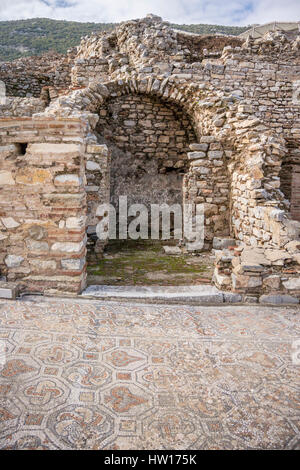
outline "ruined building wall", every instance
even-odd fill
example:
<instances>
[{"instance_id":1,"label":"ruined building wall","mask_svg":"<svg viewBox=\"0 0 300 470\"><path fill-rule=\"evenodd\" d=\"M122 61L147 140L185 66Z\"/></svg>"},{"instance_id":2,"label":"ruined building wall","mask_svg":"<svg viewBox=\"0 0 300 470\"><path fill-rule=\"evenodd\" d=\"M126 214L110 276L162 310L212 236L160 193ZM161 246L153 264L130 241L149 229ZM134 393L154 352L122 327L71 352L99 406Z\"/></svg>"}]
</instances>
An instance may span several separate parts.
<instances>
[{"instance_id":1,"label":"ruined building wall","mask_svg":"<svg viewBox=\"0 0 300 470\"><path fill-rule=\"evenodd\" d=\"M159 100L148 96L138 95L129 95L110 100L100 111L100 117L96 128L100 136L107 144L111 151L111 202L117 206L119 195L128 195L128 204L141 203L146 205L164 203L177 203L182 204L182 196L183 174L187 171L189 146L197 140L189 118L179 107L166 104Z\"/></svg>"},{"instance_id":2,"label":"ruined building wall","mask_svg":"<svg viewBox=\"0 0 300 470\"><path fill-rule=\"evenodd\" d=\"M217 255L214 281L218 286L256 295L277 290L300 297L299 256L300 223L292 219L300 217L299 172L300 97L295 95L300 69L299 56L300 38L273 31L259 40L237 43L230 37L222 42L223 50L218 51L207 42L204 49L200 39L186 39L159 18L152 16L123 23L112 33L103 33L84 40L78 48L76 57L66 59L70 76L65 83L70 87L63 89L59 74L51 77L50 105L42 112L41 101L27 103L25 114L37 113L30 124L19 123L16 107L0 106L0 113L12 116L1 124L1 193L3 208L1 215L2 267L10 280L19 279L42 290L57 285L77 292L84 283L85 269L85 231L92 234L98 220L97 203L107 202L118 193L134 194L134 180L143 196L142 202L167 200L176 188L174 199L181 197L177 178L184 174L183 197L186 202L203 203L205 215L205 240L209 246L215 236L233 236L237 245L231 254L225 250ZM45 253L32 253L28 248L26 231L27 212L20 214L13 204L15 199L23 209L32 201L38 205L35 213L28 216L47 220L55 223L55 231L33 230L29 238L45 237ZM52 143L77 145L76 158L64 149L50 152ZM31 176L38 169L37 181L18 174L28 164ZM25 155L18 153L23 147L14 147L7 153L6 145L28 143ZM75 119L83 125L72 134L71 122ZM39 267L31 268L31 255L39 259ZM12 200L11 186L16 188L18 197ZM46 177L43 186L39 180L45 169ZM65 120L62 128L56 128L57 120ZM74 253L76 268L69 253ZM43 261L55 261L55 267ZM88 202L88 219L84 221ZM43 146L36 151L36 142ZM110 170L113 182L110 188Z\"/></svg>"},{"instance_id":3,"label":"ruined building wall","mask_svg":"<svg viewBox=\"0 0 300 470\"><path fill-rule=\"evenodd\" d=\"M71 52L66 56L55 53L49 53L42 56L24 57L8 63L0 62L0 80L6 83L7 96L30 97L39 97L43 87L56 87L57 89L66 90L71 84L71 68L73 64L73 58L74 54Z\"/></svg>"},{"instance_id":4,"label":"ruined building wall","mask_svg":"<svg viewBox=\"0 0 300 470\"><path fill-rule=\"evenodd\" d=\"M280 175L282 191L291 202L293 212L298 218L296 207L299 202L297 195L292 194L292 171L298 172L300 153L298 146L300 134L300 124L299 103L292 102L295 89L295 81L299 79L300 69L299 49L300 45L300 37L282 32L270 32L261 39L242 41L238 38L226 37L206 37L189 35L171 30L167 23L158 18L153 17L123 23L112 33L103 33L84 40L79 47L77 58L72 69L73 85L87 86L94 80L108 81L118 79L128 79L134 77L140 80L152 75L154 79L158 76L173 77L183 83L192 83L211 86L218 92L226 91L231 92L234 98L240 100L252 107L252 113L286 139L288 148Z\"/></svg>"},{"instance_id":5,"label":"ruined building wall","mask_svg":"<svg viewBox=\"0 0 300 470\"><path fill-rule=\"evenodd\" d=\"M6 97L5 104L0 106L0 117L10 117L31 116L35 113L40 113L44 111L46 107L46 102L38 98L32 98L10 97Z\"/></svg>"},{"instance_id":6,"label":"ruined building wall","mask_svg":"<svg viewBox=\"0 0 300 470\"><path fill-rule=\"evenodd\" d=\"M33 292L52 292L57 291L78 292L85 286L86 222L86 204L83 138L85 126L78 120L55 120L49 119L33 120L29 118L8 119L0 119L1 130L0 149L0 264L1 274L6 276L7 281L20 281L26 290Z\"/></svg>"}]
</instances>

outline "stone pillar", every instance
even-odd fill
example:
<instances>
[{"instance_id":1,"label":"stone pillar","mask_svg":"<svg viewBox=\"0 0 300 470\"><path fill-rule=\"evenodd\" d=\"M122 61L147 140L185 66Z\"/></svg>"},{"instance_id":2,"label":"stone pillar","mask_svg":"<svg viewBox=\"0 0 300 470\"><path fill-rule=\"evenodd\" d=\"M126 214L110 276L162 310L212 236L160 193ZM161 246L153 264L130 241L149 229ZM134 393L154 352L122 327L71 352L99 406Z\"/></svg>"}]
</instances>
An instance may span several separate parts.
<instances>
[{"instance_id":1,"label":"stone pillar","mask_svg":"<svg viewBox=\"0 0 300 470\"><path fill-rule=\"evenodd\" d=\"M69 292L78 293L85 287L86 273L86 205L84 159L85 150L84 139L85 126L79 119L38 119L24 118L0 120L1 135L0 160L0 262L1 274L6 276L7 280L20 282L26 291L50 293L59 292Z\"/></svg>"},{"instance_id":2,"label":"stone pillar","mask_svg":"<svg viewBox=\"0 0 300 470\"><path fill-rule=\"evenodd\" d=\"M205 236L206 248L210 248L214 236L225 236L229 234L229 183L225 159L225 155L221 144L215 136L202 136L199 143L190 145L191 152L187 153L190 161L190 166L189 171L185 178L184 187L184 200L190 203L203 204L204 208L205 221Z\"/></svg>"},{"instance_id":3,"label":"stone pillar","mask_svg":"<svg viewBox=\"0 0 300 470\"><path fill-rule=\"evenodd\" d=\"M110 155L106 145L101 145L91 144L87 146L86 161L86 177L87 183L86 187L88 212L87 225L87 233L89 237L89 259L93 260L102 258L102 254L106 243L100 240L97 240L95 235L96 231L96 227L99 221L98 217L96 215L97 207L101 204L110 204Z\"/></svg>"}]
</instances>

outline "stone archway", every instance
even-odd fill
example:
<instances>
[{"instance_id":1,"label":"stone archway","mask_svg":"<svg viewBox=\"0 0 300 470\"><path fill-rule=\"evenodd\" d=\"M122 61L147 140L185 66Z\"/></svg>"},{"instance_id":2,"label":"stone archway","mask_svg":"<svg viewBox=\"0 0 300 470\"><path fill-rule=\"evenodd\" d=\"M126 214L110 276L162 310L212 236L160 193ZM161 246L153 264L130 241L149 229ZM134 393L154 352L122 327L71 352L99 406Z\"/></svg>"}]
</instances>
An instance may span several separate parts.
<instances>
[{"instance_id":1,"label":"stone archway","mask_svg":"<svg viewBox=\"0 0 300 470\"><path fill-rule=\"evenodd\" d=\"M183 176L187 173L189 166L188 154L190 150L189 145L195 143L197 139L191 122L187 114L178 105L165 103L154 97L146 95L129 94L108 100L100 111L100 117L96 127L100 142L108 145L111 154L110 175L110 202L117 208L119 196L126 195L128 199L128 204L143 204L150 209L150 204L183 204Z\"/></svg>"},{"instance_id":2,"label":"stone archway","mask_svg":"<svg viewBox=\"0 0 300 470\"><path fill-rule=\"evenodd\" d=\"M88 120L93 134L97 128L97 132L101 135L98 123L102 113L106 112L108 102L128 97L145 98L152 100L158 100L164 106L175 107L185 114L194 130L195 138L189 153L188 164L184 166L184 199L186 203L199 203L204 204L206 213L205 238L210 246L214 235L225 236L229 234L229 203L230 179L227 169L228 162L224 151L222 130L224 118L215 127L214 122L222 110L222 103L212 90L208 90L199 85L183 83L174 79L147 77L143 79L136 79L118 80L105 83L93 83L87 88L76 91L66 97L59 98L47 109L47 114L63 113L63 115L81 116ZM103 143L98 138L96 143ZM109 202L108 198L101 202ZM178 174L181 168L177 168Z\"/></svg>"},{"instance_id":3,"label":"stone archway","mask_svg":"<svg viewBox=\"0 0 300 470\"><path fill-rule=\"evenodd\" d=\"M129 93L120 95L116 93L106 99L98 111L99 119L95 128L98 144L107 146L109 157L109 172L105 173L109 180L108 186L111 194L106 193L107 201L111 203L116 210L118 223L119 201L119 196L127 196L128 208L133 204L142 204L148 209L148 229L149 243L144 240L145 250L149 249L151 242L151 204L157 204L180 205L183 213L184 183L184 177L189 171L190 163L188 156L190 146L196 143L197 139L190 116L179 106L147 93ZM100 258L105 244L98 241L95 232L95 226L91 224L88 228L89 242L89 258L90 263ZM87 193L89 211L95 209L95 195ZM171 244L178 242L178 238L174 239L174 216L171 212ZM111 242L105 251L110 250L115 243ZM93 177L93 171L88 171L89 179ZM88 167L93 170L94 165L89 163ZM123 250L129 244L122 243ZM128 224L132 220L129 215ZM168 240L163 243L168 245ZM134 245L131 240L130 246Z\"/></svg>"}]
</instances>

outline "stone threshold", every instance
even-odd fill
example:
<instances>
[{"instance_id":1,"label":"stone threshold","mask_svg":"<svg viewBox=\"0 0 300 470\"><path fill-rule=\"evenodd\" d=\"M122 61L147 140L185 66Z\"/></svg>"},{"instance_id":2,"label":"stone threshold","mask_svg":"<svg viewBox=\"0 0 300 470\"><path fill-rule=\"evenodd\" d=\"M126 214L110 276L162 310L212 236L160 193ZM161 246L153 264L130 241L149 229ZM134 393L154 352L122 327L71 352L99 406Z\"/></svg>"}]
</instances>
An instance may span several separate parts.
<instances>
[{"instance_id":1,"label":"stone threshold","mask_svg":"<svg viewBox=\"0 0 300 470\"><path fill-rule=\"evenodd\" d=\"M181 286L124 286L92 285L88 287L80 294L58 291L48 292L44 294L20 292L20 285L13 283L0 282L0 299L13 300L23 300L38 299L42 301L46 298L50 298L54 301L60 299L95 300L125 302L157 303L166 304L204 305L237 304L255 304L259 303L265 305L281 306L286 305L297 306L300 302L298 298L285 294L272 294L257 296L243 295L238 293L221 291L217 287L205 284L203 285Z\"/></svg>"},{"instance_id":2,"label":"stone threshold","mask_svg":"<svg viewBox=\"0 0 300 470\"><path fill-rule=\"evenodd\" d=\"M172 304L207 305L234 304L253 304L276 305L280 306L285 305L295 305L299 304L299 299L290 295L278 294L261 295L259 298L255 296L243 295L237 293L221 291L217 287L208 285L178 286L120 286L98 285L91 285L83 291L80 297L91 299L119 301L154 303Z\"/></svg>"},{"instance_id":3,"label":"stone threshold","mask_svg":"<svg viewBox=\"0 0 300 470\"><path fill-rule=\"evenodd\" d=\"M80 296L88 298L95 298L103 300L142 301L148 302L175 303L179 303L205 305L213 305L227 303L238 303L242 302L242 296L238 294L223 292L213 286L208 285L186 286L119 286L97 285L90 285Z\"/></svg>"}]
</instances>

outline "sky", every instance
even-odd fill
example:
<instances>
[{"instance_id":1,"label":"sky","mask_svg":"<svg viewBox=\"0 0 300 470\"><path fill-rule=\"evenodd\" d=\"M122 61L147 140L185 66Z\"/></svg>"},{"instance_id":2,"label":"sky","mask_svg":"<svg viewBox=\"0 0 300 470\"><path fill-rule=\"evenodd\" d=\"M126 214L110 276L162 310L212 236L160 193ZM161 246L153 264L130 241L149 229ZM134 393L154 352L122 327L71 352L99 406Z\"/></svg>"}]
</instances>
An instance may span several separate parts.
<instances>
[{"instance_id":1,"label":"sky","mask_svg":"<svg viewBox=\"0 0 300 470\"><path fill-rule=\"evenodd\" d=\"M131 0L127 2L123 0L0 0L0 20L13 20L39 17L46 18L87 22L116 22L143 17L150 13L162 16L164 20L176 23L200 23L230 25L240 25L261 24L273 21L300 21L300 0Z\"/></svg>"}]
</instances>

